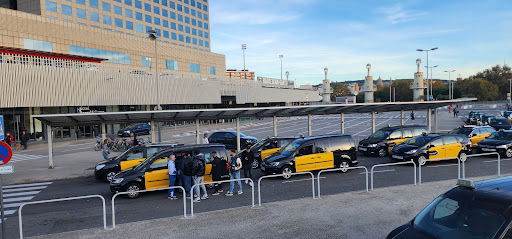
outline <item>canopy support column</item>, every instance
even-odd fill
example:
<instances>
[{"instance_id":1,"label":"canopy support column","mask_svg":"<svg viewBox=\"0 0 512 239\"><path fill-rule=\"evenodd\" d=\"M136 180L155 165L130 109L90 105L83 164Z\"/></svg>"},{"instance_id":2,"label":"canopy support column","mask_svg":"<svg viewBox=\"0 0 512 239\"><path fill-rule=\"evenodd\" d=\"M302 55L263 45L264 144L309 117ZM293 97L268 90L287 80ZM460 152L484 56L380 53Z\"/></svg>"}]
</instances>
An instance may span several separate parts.
<instances>
[{"instance_id":1,"label":"canopy support column","mask_svg":"<svg viewBox=\"0 0 512 239\"><path fill-rule=\"evenodd\" d=\"M47 133L48 151L49 165L49 169L53 169L54 168L53 159L53 148L52 129L51 125L47 125Z\"/></svg>"},{"instance_id":2,"label":"canopy support column","mask_svg":"<svg viewBox=\"0 0 512 239\"><path fill-rule=\"evenodd\" d=\"M241 151L240 138L240 118L238 117L236 117L236 132L237 148L237 153Z\"/></svg>"},{"instance_id":3,"label":"canopy support column","mask_svg":"<svg viewBox=\"0 0 512 239\"><path fill-rule=\"evenodd\" d=\"M437 118L438 114L438 110L437 107L434 111L434 132L437 132L438 130L438 116Z\"/></svg>"},{"instance_id":4,"label":"canopy support column","mask_svg":"<svg viewBox=\"0 0 512 239\"><path fill-rule=\"evenodd\" d=\"M431 132L432 129L431 124L432 119L431 118L431 109L429 109L431 108L427 109L427 127L429 132Z\"/></svg>"},{"instance_id":5,"label":"canopy support column","mask_svg":"<svg viewBox=\"0 0 512 239\"><path fill-rule=\"evenodd\" d=\"M277 137L277 116L273 116L273 127L274 137Z\"/></svg>"},{"instance_id":6,"label":"canopy support column","mask_svg":"<svg viewBox=\"0 0 512 239\"><path fill-rule=\"evenodd\" d=\"M344 117L344 113L341 113L340 118L341 116L341 134L345 134L345 126Z\"/></svg>"},{"instance_id":7,"label":"canopy support column","mask_svg":"<svg viewBox=\"0 0 512 239\"><path fill-rule=\"evenodd\" d=\"M101 144L103 144L103 143L106 139L106 125L105 123L101 123L101 128L102 132L101 133L102 137L101 135L102 139Z\"/></svg>"},{"instance_id":8,"label":"canopy support column","mask_svg":"<svg viewBox=\"0 0 512 239\"><path fill-rule=\"evenodd\" d=\"M152 121L150 122L151 126L151 141L152 143L156 143L156 128L155 121Z\"/></svg>"},{"instance_id":9,"label":"canopy support column","mask_svg":"<svg viewBox=\"0 0 512 239\"><path fill-rule=\"evenodd\" d=\"M376 129L375 128L375 112L371 112L372 129L372 133L375 133Z\"/></svg>"},{"instance_id":10,"label":"canopy support column","mask_svg":"<svg viewBox=\"0 0 512 239\"><path fill-rule=\"evenodd\" d=\"M200 138L199 125L200 121L199 123L199 119L197 119L195 120L196 130L196 144L200 144Z\"/></svg>"},{"instance_id":11,"label":"canopy support column","mask_svg":"<svg viewBox=\"0 0 512 239\"><path fill-rule=\"evenodd\" d=\"M310 114L308 114L308 136L312 137L310 136L312 136L312 115Z\"/></svg>"},{"instance_id":12,"label":"canopy support column","mask_svg":"<svg viewBox=\"0 0 512 239\"><path fill-rule=\"evenodd\" d=\"M404 126L404 112L402 109L400 112L401 124L401 126Z\"/></svg>"}]
</instances>

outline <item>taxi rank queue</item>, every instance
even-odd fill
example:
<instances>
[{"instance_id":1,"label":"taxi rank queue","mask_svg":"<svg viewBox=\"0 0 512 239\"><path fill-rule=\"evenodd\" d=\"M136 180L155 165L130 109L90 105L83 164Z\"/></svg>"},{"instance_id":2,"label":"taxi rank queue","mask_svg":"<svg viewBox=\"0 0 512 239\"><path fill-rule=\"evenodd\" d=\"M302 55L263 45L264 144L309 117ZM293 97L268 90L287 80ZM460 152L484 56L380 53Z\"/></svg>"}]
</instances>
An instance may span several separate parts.
<instances>
[{"instance_id":1,"label":"taxi rank queue","mask_svg":"<svg viewBox=\"0 0 512 239\"><path fill-rule=\"evenodd\" d=\"M472 121L473 117L482 117L480 113L471 111L468 116L468 122L478 125L463 125L446 134L429 133L426 126L419 125L384 127L356 144L352 135L329 135L310 137L270 137L252 144L247 144L247 148L237 154L232 149L229 156L225 145L216 143L193 145L161 144L140 145L129 149L115 157L97 163L95 167L95 177L110 183L111 193L128 192L127 198L137 198L140 190L156 189L179 185L186 189L187 197L195 196L197 200L208 198L206 188L201 198L199 187L196 187L196 194L191 194L190 189L196 179L201 178L204 184L232 178L243 170L244 176L252 178L251 169L260 168L264 174L283 174L284 179L290 178L292 173L335 168L340 168L343 173L349 170L345 168L357 165L357 150L365 155L387 156L392 161L413 161L422 165L428 160L432 161L458 158L470 153L497 152L508 158L512 158L512 126L505 129L501 127L493 128L491 122L508 118L507 122L512 122L512 112L505 111L500 113L499 117L489 117L488 122ZM172 156L176 170L176 183L170 186L169 161ZM215 196L222 192L221 185L215 184ZM225 195L232 196L235 182L230 182L230 191ZM242 184L238 181L238 194L242 194ZM174 193L169 192L169 198L174 199ZM214 163L216 158L220 159L221 164Z\"/></svg>"}]
</instances>

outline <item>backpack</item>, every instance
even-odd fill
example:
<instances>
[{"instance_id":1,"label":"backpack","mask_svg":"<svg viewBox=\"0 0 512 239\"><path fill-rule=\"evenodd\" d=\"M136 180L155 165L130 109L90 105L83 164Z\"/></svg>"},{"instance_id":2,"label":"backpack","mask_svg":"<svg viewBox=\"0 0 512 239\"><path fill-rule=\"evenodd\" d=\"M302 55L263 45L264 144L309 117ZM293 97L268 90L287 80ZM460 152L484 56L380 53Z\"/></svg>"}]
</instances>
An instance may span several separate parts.
<instances>
[{"instance_id":1,"label":"backpack","mask_svg":"<svg viewBox=\"0 0 512 239\"><path fill-rule=\"evenodd\" d=\"M194 167L194 163L193 159L189 157L185 157L183 160L182 166L183 170L182 170L184 175L187 176L195 176Z\"/></svg>"},{"instance_id":2,"label":"backpack","mask_svg":"<svg viewBox=\"0 0 512 239\"><path fill-rule=\"evenodd\" d=\"M240 165L237 165L237 161L238 157L233 157L231 160L229 167L229 171L232 173L236 173L240 171L240 169L236 170L235 168Z\"/></svg>"},{"instance_id":3,"label":"backpack","mask_svg":"<svg viewBox=\"0 0 512 239\"><path fill-rule=\"evenodd\" d=\"M196 155L193 159L193 171L194 175L192 176L204 176L205 174L205 162L202 156Z\"/></svg>"}]
</instances>

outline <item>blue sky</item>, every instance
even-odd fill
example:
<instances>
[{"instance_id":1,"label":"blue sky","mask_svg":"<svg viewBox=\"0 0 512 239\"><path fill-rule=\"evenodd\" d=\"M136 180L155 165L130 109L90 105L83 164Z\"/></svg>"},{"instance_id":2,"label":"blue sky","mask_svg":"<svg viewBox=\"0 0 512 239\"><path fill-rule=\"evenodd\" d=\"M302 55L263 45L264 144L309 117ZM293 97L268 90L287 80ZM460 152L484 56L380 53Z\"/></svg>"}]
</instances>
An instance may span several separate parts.
<instances>
[{"instance_id":1,"label":"blue sky","mask_svg":"<svg viewBox=\"0 0 512 239\"><path fill-rule=\"evenodd\" d=\"M433 72L434 78L448 79L448 74L443 70L456 70L451 79L459 75L466 77L497 64L502 65L505 60L508 65L512 65L512 0L457 0L451 1L425 0L391 1L299 0L210 0L211 42L212 52L226 55L226 69L243 69L241 44L247 44L246 57L246 68L256 72L257 76L280 78L280 61L278 55L283 54L283 72L289 71L291 80L296 79L298 84L319 84L324 77L323 68L329 68L328 78L332 81L361 80L366 76L366 64L371 63L374 80L380 76L384 79L395 78L412 78L416 68L415 62L418 57L423 61L422 70L426 76L426 56L425 52L416 52L418 48L427 49L439 47L436 51L429 53L429 66L439 65Z\"/></svg>"}]
</instances>

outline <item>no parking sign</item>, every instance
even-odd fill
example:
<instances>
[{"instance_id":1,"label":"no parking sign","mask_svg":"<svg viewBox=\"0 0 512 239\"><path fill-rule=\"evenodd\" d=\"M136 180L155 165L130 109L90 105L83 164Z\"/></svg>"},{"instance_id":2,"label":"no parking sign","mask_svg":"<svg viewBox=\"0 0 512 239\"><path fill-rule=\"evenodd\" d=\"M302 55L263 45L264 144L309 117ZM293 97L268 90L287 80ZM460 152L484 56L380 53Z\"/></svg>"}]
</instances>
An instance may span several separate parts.
<instances>
[{"instance_id":1,"label":"no parking sign","mask_svg":"<svg viewBox=\"0 0 512 239\"><path fill-rule=\"evenodd\" d=\"M12 156L12 151L11 147L7 144L3 142L0 142L0 165L4 165L7 163L8 163Z\"/></svg>"}]
</instances>

